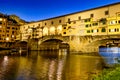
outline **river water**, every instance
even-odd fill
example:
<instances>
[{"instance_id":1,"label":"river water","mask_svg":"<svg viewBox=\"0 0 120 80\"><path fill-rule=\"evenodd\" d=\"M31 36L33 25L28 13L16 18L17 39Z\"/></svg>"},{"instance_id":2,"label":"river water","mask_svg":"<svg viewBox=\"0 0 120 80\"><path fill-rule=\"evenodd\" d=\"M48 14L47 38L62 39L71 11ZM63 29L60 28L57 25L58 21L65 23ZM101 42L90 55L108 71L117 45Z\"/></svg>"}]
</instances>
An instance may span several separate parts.
<instances>
[{"instance_id":1,"label":"river water","mask_svg":"<svg viewBox=\"0 0 120 80\"><path fill-rule=\"evenodd\" d=\"M26 55L22 56L10 55L0 55L0 80L91 80L92 76L96 75L97 74L103 70L104 63L104 59L100 56L96 56L84 55L77 54L73 52L68 52L71 54L67 54L69 53L65 51L38 51L31 51ZM6 51L0 51L0 54L6 54Z\"/></svg>"}]
</instances>

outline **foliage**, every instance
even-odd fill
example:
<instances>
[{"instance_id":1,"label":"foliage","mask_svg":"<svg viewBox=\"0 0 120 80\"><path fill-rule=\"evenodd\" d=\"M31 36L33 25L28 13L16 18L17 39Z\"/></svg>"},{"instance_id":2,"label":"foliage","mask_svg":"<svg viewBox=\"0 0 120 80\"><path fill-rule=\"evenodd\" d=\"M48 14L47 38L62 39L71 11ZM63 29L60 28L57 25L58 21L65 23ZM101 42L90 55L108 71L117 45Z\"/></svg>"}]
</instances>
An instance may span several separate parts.
<instances>
[{"instance_id":1,"label":"foliage","mask_svg":"<svg viewBox=\"0 0 120 80\"><path fill-rule=\"evenodd\" d=\"M109 69L105 69L98 75L93 78L93 80L120 80L120 65L113 65L115 66Z\"/></svg>"}]
</instances>

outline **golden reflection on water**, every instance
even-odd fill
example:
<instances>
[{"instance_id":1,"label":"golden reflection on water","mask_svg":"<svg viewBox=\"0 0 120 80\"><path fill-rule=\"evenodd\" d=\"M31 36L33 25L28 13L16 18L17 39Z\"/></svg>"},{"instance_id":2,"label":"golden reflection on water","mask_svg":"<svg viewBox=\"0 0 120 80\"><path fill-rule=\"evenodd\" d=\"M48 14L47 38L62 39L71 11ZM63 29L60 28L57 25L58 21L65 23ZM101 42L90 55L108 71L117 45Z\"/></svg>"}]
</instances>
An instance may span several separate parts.
<instances>
[{"instance_id":1,"label":"golden reflection on water","mask_svg":"<svg viewBox=\"0 0 120 80\"><path fill-rule=\"evenodd\" d=\"M66 55L66 52L62 51L62 52L60 51L46 52L42 52L32 51L34 52L30 52L30 54L25 56L8 56L0 57L0 80L91 80L92 75L94 75L101 71L102 69L102 59L99 57L95 56L71 55ZM56 54L57 52L57 56Z\"/></svg>"}]
</instances>

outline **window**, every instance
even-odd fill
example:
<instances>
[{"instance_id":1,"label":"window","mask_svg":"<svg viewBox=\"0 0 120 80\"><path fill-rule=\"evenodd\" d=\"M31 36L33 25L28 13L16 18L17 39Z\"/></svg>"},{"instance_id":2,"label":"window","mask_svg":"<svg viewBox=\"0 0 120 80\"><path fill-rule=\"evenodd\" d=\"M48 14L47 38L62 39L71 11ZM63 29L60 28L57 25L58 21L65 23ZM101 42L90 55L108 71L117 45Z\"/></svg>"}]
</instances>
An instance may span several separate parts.
<instances>
[{"instance_id":1,"label":"window","mask_svg":"<svg viewBox=\"0 0 120 80\"><path fill-rule=\"evenodd\" d=\"M86 24L85 27L88 28L86 27L91 27L91 24Z\"/></svg>"},{"instance_id":2,"label":"window","mask_svg":"<svg viewBox=\"0 0 120 80\"><path fill-rule=\"evenodd\" d=\"M105 11L105 15L109 15L109 11L107 11L109 10Z\"/></svg>"},{"instance_id":3,"label":"window","mask_svg":"<svg viewBox=\"0 0 120 80\"><path fill-rule=\"evenodd\" d=\"M99 32L99 29L97 29L97 32Z\"/></svg>"},{"instance_id":4,"label":"window","mask_svg":"<svg viewBox=\"0 0 120 80\"><path fill-rule=\"evenodd\" d=\"M90 30L87 30L87 33L90 33Z\"/></svg>"},{"instance_id":5,"label":"window","mask_svg":"<svg viewBox=\"0 0 120 80\"><path fill-rule=\"evenodd\" d=\"M63 21L59 20L59 24L60 23Z\"/></svg>"},{"instance_id":6,"label":"window","mask_svg":"<svg viewBox=\"0 0 120 80\"><path fill-rule=\"evenodd\" d=\"M76 24L76 21L74 21L73 24Z\"/></svg>"},{"instance_id":7,"label":"window","mask_svg":"<svg viewBox=\"0 0 120 80\"><path fill-rule=\"evenodd\" d=\"M14 31L12 31L12 34L14 34Z\"/></svg>"},{"instance_id":8,"label":"window","mask_svg":"<svg viewBox=\"0 0 120 80\"><path fill-rule=\"evenodd\" d=\"M120 25L120 20L118 22Z\"/></svg>"},{"instance_id":9,"label":"window","mask_svg":"<svg viewBox=\"0 0 120 80\"><path fill-rule=\"evenodd\" d=\"M119 32L119 28L117 28L117 32Z\"/></svg>"},{"instance_id":10,"label":"window","mask_svg":"<svg viewBox=\"0 0 120 80\"><path fill-rule=\"evenodd\" d=\"M117 23L117 21L113 20L112 22L111 20L109 24L112 25Z\"/></svg>"},{"instance_id":11,"label":"window","mask_svg":"<svg viewBox=\"0 0 120 80\"><path fill-rule=\"evenodd\" d=\"M106 29L104 28L102 28L101 32L106 32ZM109 32L110 32L110 31L109 30Z\"/></svg>"},{"instance_id":12,"label":"window","mask_svg":"<svg viewBox=\"0 0 120 80\"><path fill-rule=\"evenodd\" d=\"M7 29L10 29L10 27L7 27Z\"/></svg>"},{"instance_id":13,"label":"window","mask_svg":"<svg viewBox=\"0 0 120 80\"><path fill-rule=\"evenodd\" d=\"M44 24L47 25L47 23Z\"/></svg>"},{"instance_id":14,"label":"window","mask_svg":"<svg viewBox=\"0 0 120 80\"><path fill-rule=\"evenodd\" d=\"M40 24L37 25L40 26Z\"/></svg>"},{"instance_id":15,"label":"window","mask_svg":"<svg viewBox=\"0 0 120 80\"><path fill-rule=\"evenodd\" d=\"M93 30L90 31L93 33Z\"/></svg>"},{"instance_id":16,"label":"window","mask_svg":"<svg viewBox=\"0 0 120 80\"><path fill-rule=\"evenodd\" d=\"M13 30L16 28L12 27Z\"/></svg>"},{"instance_id":17,"label":"window","mask_svg":"<svg viewBox=\"0 0 120 80\"><path fill-rule=\"evenodd\" d=\"M9 30L5 31L8 33L9 33Z\"/></svg>"},{"instance_id":18,"label":"window","mask_svg":"<svg viewBox=\"0 0 120 80\"><path fill-rule=\"evenodd\" d=\"M66 27L63 28L66 29Z\"/></svg>"},{"instance_id":19,"label":"window","mask_svg":"<svg viewBox=\"0 0 120 80\"><path fill-rule=\"evenodd\" d=\"M112 29L109 29L109 32L114 32L116 30Z\"/></svg>"},{"instance_id":20,"label":"window","mask_svg":"<svg viewBox=\"0 0 120 80\"><path fill-rule=\"evenodd\" d=\"M7 34L7 37L9 37L9 34Z\"/></svg>"},{"instance_id":21,"label":"window","mask_svg":"<svg viewBox=\"0 0 120 80\"><path fill-rule=\"evenodd\" d=\"M115 33L117 30L118 29L114 29Z\"/></svg>"},{"instance_id":22,"label":"window","mask_svg":"<svg viewBox=\"0 0 120 80\"><path fill-rule=\"evenodd\" d=\"M63 32L63 34L66 34L66 32Z\"/></svg>"},{"instance_id":23,"label":"window","mask_svg":"<svg viewBox=\"0 0 120 80\"><path fill-rule=\"evenodd\" d=\"M70 22L70 18L68 18L68 22Z\"/></svg>"},{"instance_id":24,"label":"window","mask_svg":"<svg viewBox=\"0 0 120 80\"><path fill-rule=\"evenodd\" d=\"M86 27L90 26L88 25L88 24L84 26Z\"/></svg>"},{"instance_id":25,"label":"window","mask_svg":"<svg viewBox=\"0 0 120 80\"><path fill-rule=\"evenodd\" d=\"M94 23L91 25L96 26L98 25L98 23Z\"/></svg>"},{"instance_id":26,"label":"window","mask_svg":"<svg viewBox=\"0 0 120 80\"><path fill-rule=\"evenodd\" d=\"M90 14L90 17L93 18L94 16L94 14Z\"/></svg>"},{"instance_id":27,"label":"window","mask_svg":"<svg viewBox=\"0 0 120 80\"><path fill-rule=\"evenodd\" d=\"M51 24L53 25L54 22L52 20Z\"/></svg>"},{"instance_id":28,"label":"window","mask_svg":"<svg viewBox=\"0 0 120 80\"><path fill-rule=\"evenodd\" d=\"M71 24L71 22L68 22L68 24Z\"/></svg>"},{"instance_id":29,"label":"window","mask_svg":"<svg viewBox=\"0 0 120 80\"><path fill-rule=\"evenodd\" d=\"M84 22L90 22L90 18L86 19L85 18Z\"/></svg>"},{"instance_id":30,"label":"window","mask_svg":"<svg viewBox=\"0 0 120 80\"><path fill-rule=\"evenodd\" d=\"M80 17L79 15L78 20L81 20L81 16Z\"/></svg>"}]
</instances>

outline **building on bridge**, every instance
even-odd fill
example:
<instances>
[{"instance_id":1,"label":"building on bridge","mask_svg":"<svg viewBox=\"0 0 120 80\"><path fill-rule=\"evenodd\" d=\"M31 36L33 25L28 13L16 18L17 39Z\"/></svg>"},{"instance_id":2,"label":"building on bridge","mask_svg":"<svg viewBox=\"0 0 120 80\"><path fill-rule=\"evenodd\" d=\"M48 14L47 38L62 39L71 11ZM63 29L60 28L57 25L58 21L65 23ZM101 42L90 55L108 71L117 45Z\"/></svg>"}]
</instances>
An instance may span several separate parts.
<instances>
[{"instance_id":1,"label":"building on bridge","mask_svg":"<svg viewBox=\"0 0 120 80\"><path fill-rule=\"evenodd\" d=\"M93 36L98 36L115 35L120 35L120 11L119 6L120 8L120 2L117 3L115 3L99 7L90 9L77 12L60 16L55 17L47 19L34 22L27 24L21 26L20 29L21 34L19 34L17 38L20 40L27 41L29 40L27 39L38 38L36 39L41 38L45 36L50 36L59 35L64 37L67 36L69 37L69 42L71 49L72 50L76 50L80 51L85 49L83 49L82 48L84 47L82 46L86 46L93 41ZM85 37L88 36L90 37ZM80 38L83 37L85 38Z\"/></svg>"}]
</instances>

